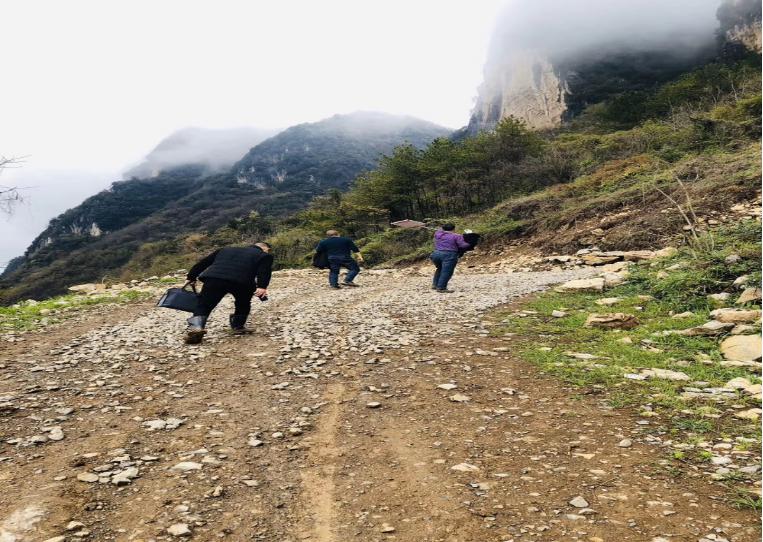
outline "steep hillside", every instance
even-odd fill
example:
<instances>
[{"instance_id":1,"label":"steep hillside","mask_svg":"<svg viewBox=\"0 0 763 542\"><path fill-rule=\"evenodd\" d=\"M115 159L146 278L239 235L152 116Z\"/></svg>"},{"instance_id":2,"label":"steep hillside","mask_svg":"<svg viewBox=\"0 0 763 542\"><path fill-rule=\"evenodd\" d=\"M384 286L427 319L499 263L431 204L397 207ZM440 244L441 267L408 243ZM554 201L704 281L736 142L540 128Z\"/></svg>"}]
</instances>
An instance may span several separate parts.
<instances>
[{"instance_id":1,"label":"steep hillside","mask_svg":"<svg viewBox=\"0 0 763 542\"><path fill-rule=\"evenodd\" d=\"M542 253L568 253L593 246L613 250L652 248L679 242L693 231L734 219L737 204L754 202L760 189L760 57L753 53L741 61L714 61L649 91L617 96L588 107L574 122L565 124L559 132L543 137L512 117L501 121L494 132L484 133L455 142L438 140L425 149L398 148L378 169L360 178L349 193L316 199L308 210L289 220L290 229L278 232L272 239L283 262L306 264L311 245L328 226L338 227L358 238L367 262L374 264L410 263L426 256L431 246L428 231L388 229L389 221L410 218L437 223L446 220L485 234L482 253L520 248ZM688 224L675 201L690 215Z\"/></svg>"},{"instance_id":2,"label":"steep hillside","mask_svg":"<svg viewBox=\"0 0 763 542\"><path fill-rule=\"evenodd\" d=\"M301 209L314 197L331 188L345 189L351 180L363 171L374 167L381 155L406 142L420 147L450 132L446 129L418 119L373 113L356 113L349 115L337 115L320 122L296 126L253 147L232 171L209 176L206 166L187 166L167 170L150 179L135 179L115 183L111 189L91 197L81 205L52 220L49 226L32 244L20 262L16 261L0 282L0 300L7 302L24 297L43 297L61 292L74 283L113 278L121 274L120 268L128 262L144 244L164 240L171 240L190 233L216 230L235 218L255 212L268 217L282 217Z\"/></svg>"},{"instance_id":3,"label":"steep hillside","mask_svg":"<svg viewBox=\"0 0 763 542\"><path fill-rule=\"evenodd\" d=\"M210 129L190 127L179 130L162 140L145 158L142 162L132 167L124 173L124 179L154 177L170 169L191 164L205 167L211 173L227 170L251 148L266 139L276 134L279 130L272 130L247 127L228 129Z\"/></svg>"},{"instance_id":4,"label":"steep hillside","mask_svg":"<svg viewBox=\"0 0 763 542\"><path fill-rule=\"evenodd\" d=\"M440 126L410 117L396 116L372 112L359 112L347 115L336 115L322 122L301 124L290 128L251 149L234 167L238 182L251 184L260 189L277 185L281 190L306 189L319 192L329 188L345 189L359 172L374 169L380 155L387 153L402 142L406 142L418 148L426 146L435 138L447 136L450 131Z\"/></svg>"}]
</instances>

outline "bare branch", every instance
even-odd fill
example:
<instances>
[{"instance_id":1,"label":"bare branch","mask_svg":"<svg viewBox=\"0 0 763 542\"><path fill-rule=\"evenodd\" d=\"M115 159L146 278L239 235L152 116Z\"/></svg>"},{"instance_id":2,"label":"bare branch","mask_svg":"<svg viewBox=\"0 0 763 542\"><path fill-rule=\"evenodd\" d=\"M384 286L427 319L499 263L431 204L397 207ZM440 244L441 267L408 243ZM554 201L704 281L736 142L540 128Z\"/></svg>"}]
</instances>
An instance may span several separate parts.
<instances>
[{"instance_id":1,"label":"bare branch","mask_svg":"<svg viewBox=\"0 0 763 542\"><path fill-rule=\"evenodd\" d=\"M22 193L24 188L16 186L8 186L0 185L0 213L11 214L17 204L21 203L24 199ZM21 167L25 157L7 157L0 155L0 174L6 169Z\"/></svg>"}]
</instances>

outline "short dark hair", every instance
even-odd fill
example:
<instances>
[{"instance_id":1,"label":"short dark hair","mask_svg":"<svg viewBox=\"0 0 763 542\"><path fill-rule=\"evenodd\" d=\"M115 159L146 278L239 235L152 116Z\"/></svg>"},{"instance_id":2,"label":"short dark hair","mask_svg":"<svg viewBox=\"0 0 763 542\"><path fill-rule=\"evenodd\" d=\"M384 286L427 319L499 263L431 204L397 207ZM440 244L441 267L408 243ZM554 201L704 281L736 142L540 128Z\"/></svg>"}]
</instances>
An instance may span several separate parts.
<instances>
[{"instance_id":1,"label":"short dark hair","mask_svg":"<svg viewBox=\"0 0 763 542\"><path fill-rule=\"evenodd\" d=\"M441 229L445 231L452 231L455 229L455 225L452 223L446 223L441 225Z\"/></svg>"}]
</instances>

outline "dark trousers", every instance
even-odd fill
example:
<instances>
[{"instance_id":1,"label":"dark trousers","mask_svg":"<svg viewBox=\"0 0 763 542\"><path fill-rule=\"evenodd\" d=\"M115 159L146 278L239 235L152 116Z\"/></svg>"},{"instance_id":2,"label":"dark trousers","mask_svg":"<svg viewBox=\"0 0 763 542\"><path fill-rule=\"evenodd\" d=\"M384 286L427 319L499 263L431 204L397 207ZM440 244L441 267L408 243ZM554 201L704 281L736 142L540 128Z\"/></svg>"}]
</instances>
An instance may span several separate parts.
<instances>
[{"instance_id":1,"label":"dark trousers","mask_svg":"<svg viewBox=\"0 0 763 542\"><path fill-rule=\"evenodd\" d=\"M436 268L433 278L433 286L438 289L446 289L449 281L452 277L459 258L458 252L452 251L447 251L435 250L430 257L431 261L435 264Z\"/></svg>"},{"instance_id":2,"label":"dark trousers","mask_svg":"<svg viewBox=\"0 0 763 542\"><path fill-rule=\"evenodd\" d=\"M219 303L226 294L232 294L235 301L235 315L247 316L250 312L251 308L251 301L255 290L250 286L243 285L238 283L222 279L212 278L208 278L203 281L203 286L199 296L199 301L197 309L194 313L194 316L203 316L208 317L212 311Z\"/></svg>"},{"instance_id":3,"label":"dark trousers","mask_svg":"<svg viewBox=\"0 0 763 542\"><path fill-rule=\"evenodd\" d=\"M329 270L329 282L331 286L338 286L338 280L341 267L347 268L348 272L345 278L345 282L352 282L354 278L359 274L360 268L357 262L352 257L336 256L328 256Z\"/></svg>"}]
</instances>

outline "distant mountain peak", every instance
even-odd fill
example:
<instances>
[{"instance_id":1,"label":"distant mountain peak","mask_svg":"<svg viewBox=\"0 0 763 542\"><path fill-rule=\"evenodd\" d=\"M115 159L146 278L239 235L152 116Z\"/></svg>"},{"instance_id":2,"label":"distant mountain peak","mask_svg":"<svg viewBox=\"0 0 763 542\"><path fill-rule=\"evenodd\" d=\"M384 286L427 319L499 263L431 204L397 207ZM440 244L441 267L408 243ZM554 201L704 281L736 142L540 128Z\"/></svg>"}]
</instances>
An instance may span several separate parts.
<instances>
[{"instance_id":1,"label":"distant mountain peak","mask_svg":"<svg viewBox=\"0 0 763 542\"><path fill-rule=\"evenodd\" d=\"M123 174L124 178L148 178L155 177L164 171L186 165L203 165L211 172L226 170L253 146L276 133L278 130L244 127L221 129L214 129L198 127L185 127L174 132L162 140L145 158L140 164L132 167Z\"/></svg>"},{"instance_id":2,"label":"distant mountain peak","mask_svg":"<svg viewBox=\"0 0 763 542\"><path fill-rule=\"evenodd\" d=\"M340 188L345 189L359 172L373 168L382 154L390 152L395 146L406 142L422 148L435 138L448 136L452 130L412 116L396 115L373 111L356 111L351 113L337 114L313 123L304 123L291 127L253 147L233 168L239 184L251 184L262 189L276 185L292 185Z\"/></svg>"}]
</instances>

